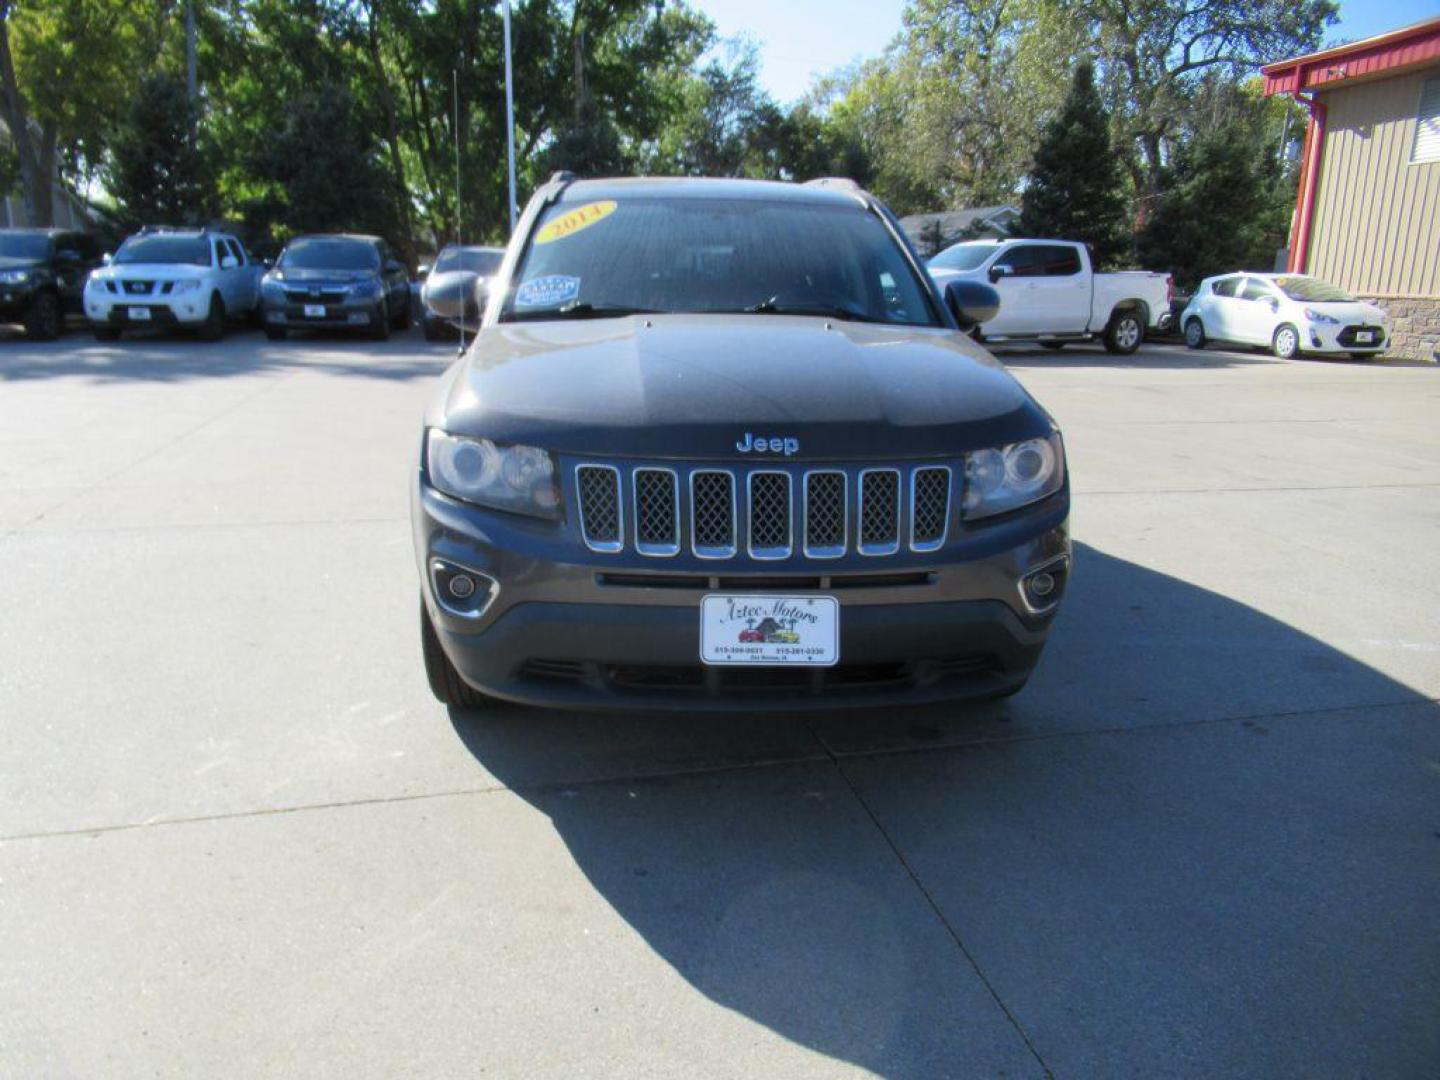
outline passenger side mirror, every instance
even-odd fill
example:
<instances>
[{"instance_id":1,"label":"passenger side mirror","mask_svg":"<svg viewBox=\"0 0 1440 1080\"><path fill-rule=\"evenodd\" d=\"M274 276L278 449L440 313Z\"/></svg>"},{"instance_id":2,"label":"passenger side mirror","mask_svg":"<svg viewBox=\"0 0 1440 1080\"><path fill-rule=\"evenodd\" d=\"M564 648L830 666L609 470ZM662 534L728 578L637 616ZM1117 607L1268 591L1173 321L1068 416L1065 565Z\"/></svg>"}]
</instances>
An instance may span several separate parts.
<instances>
[{"instance_id":1,"label":"passenger side mirror","mask_svg":"<svg viewBox=\"0 0 1440 1080\"><path fill-rule=\"evenodd\" d=\"M239 264L237 259L231 255L225 255L220 262L220 268L223 270L228 270L236 268Z\"/></svg>"},{"instance_id":2,"label":"passenger side mirror","mask_svg":"<svg viewBox=\"0 0 1440 1080\"><path fill-rule=\"evenodd\" d=\"M963 280L952 280L945 286L945 301L962 330L970 330L995 317L1000 307L1000 296L993 287L976 282Z\"/></svg>"},{"instance_id":3,"label":"passenger side mirror","mask_svg":"<svg viewBox=\"0 0 1440 1080\"><path fill-rule=\"evenodd\" d=\"M427 278L431 271L431 265L427 263L421 263L417 269L417 278L422 279Z\"/></svg>"},{"instance_id":4,"label":"passenger side mirror","mask_svg":"<svg viewBox=\"0 0 1440 1080\"><path fill-rule=\"evenodd\" d=\"M101 255L101 264L107 266L111 264L113 257L112 253L106 252Z\"/></svg>"},{"instance_id":5,"label":"passenger side mirror","mask_svg":"<svg viewBox=\"0 0 1440 1080\"><path fill-rule=\"evenodd\" d=\"M992 283L998 282L1002 278L1014 275L1014 269L1012 265L1003 263L992 265L988 273L989 278Z\"/></svg>"},{"instance_id":6,"label":"passenger side mirror","mask_svg":"<svg viewBox=\"0 0 1440 1080\"><path fill-rule=\"evenodd\" d=\"M1272 296L1265 299L1272 312L1278 312L1280 306L1278 298Z\"/></svg>"},{"instance_id":7,"label":"passenger side mirror","mask_svg":"<svg viewBox=\"0 0 1440 1080\"><path fill-rule=\"evenodd\" d=\"M275 262L273 258L266 258L261 261L263 266L267 271L274 268Z\"/></svg>"}]
</instances>

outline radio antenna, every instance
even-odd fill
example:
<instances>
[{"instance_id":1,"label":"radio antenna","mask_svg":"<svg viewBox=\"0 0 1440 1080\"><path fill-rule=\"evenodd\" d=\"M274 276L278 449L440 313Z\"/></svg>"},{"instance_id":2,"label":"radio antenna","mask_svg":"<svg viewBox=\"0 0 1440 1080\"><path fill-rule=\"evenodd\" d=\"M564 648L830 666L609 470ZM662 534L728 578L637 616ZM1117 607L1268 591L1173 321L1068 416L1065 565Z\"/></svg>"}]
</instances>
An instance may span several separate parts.
<instances>
[{"instance_id":1,"label":"radio antenna","mask_svg":"<svg viewBox=\"0 0 1440 1080\"><path fill-rule=\"evenodd\" d=\"M457 249L461 247L462 239L461 216L462 212L461 189L461 145L459 97L458 92L458 69L452 69L453 89L455 159L456 180L455 195L455 242ZM466 345L466 311L469 301L469 297L462 287L460 298L460 333L456 356L463 356ZM463 271L464 263L463 252L457 250L457 256L460 260L459 264Z\"/></svg>"}]
</instances>

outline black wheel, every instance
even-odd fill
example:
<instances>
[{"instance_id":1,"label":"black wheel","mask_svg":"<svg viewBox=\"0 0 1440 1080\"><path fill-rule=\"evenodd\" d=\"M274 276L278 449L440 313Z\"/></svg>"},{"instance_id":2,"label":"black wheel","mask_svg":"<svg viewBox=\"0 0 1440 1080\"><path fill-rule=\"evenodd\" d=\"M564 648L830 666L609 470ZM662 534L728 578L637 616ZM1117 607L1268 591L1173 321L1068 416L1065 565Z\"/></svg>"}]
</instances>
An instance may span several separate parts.
<instances>
[{"instance_id":1,"label":"black wheel","mask_svg":"<svg viewBox=\"0 0 1440 1080\"><path fill-rule=\"evenodd\" d=\"M202 340L213 342L223 339L225 328L225 311L224 304L218 293L213 293L206 319L200 324L199 333Z\"/></svg>"},{"instance_id":2,"label":"black wheel","mask_svg":"<svg viewBox=\"0 0 1440 1080\"><path fill-rule=\"evenodd\" d=\"M1201 349L1205 346L1207 339L1203 325L1199 318L1193 317L1184 325L1184 340L1187 347L1193 349Z\"/></svg>"},{"instance_id":3,"label":"black wheel","mask_svg":"<svg viewBox=\"0 0 1440 1080\"><path fill-rule=\"evenodd\" d=\"M422 598L420 604L421 642L425 669L430 688L437 699L444 704L461 708L476 709L489 706L492 700L466 684L443 651L432 621Z\"/></svg>"},{"instance_id":4,"label":"black wheel","mask_svg":"<svg viewBox=\"0 0 1440 1080\"><path fill-rule=\"evenodd\" d=\"M428 317L423 320L422 328L425 340L429 342L439 342L445 340L447 336L445 325Z\"/></svg>"},{"instance_id":5,"label":"black wheel","mask_svg":"<svg viewBox=\"0 0 1440 1080\"><path fill-rule=\"evenodd\" d=\"M1283 324L1275 330L1272 340L1272 352L1277 358L1290 359L1297 357L1300 352L1300 341L1299 334L1296 328L1289 324Z\"/></svg>"},{"instance_id":6,"label":"black wheel","mask_svg":"<svg viewBox=\"0 0 1440 1080\"><path fill-rule=\"evenodd\" d=\"M391 327L389 318L384 299L381 300L372 316L371 338L375 341L385 341L389 339Z\"/></svg>"},{"instance_id":7,"label":"black wheel","mask_svg":"<svg viewBox=\"0 0 1440 1080\"><path fill-rule=\"evenodd\" d=\"M1139 314L1131 309L1114 314L1104 333L1104 344L1107 351L1113 354L1129 355L1135 352L1144 341L1144 324Z\"/></svg>"},{"instance_id":8,"label":"black wheel","mask_svg":"<svg viewBox=\"0 0 1440 1080\"><path fill-rule=\"evenodd\" d=\"M91 329L94 336L97 341L106 342L113 342L118 340L122 334L120 328L105 326L96 326Z\"/></svg>"},{"instance_id":9,"label":"black wheel","mask_svg":"<svg viewBox=\"0 0 1440 1080\"><path fill-rule=\"evenodd\" d=\"M51 341L59 336L63 323L62 311L58 297L52 292L41 292L33 300L24 320L24 327L27 337L33 341Z\"/></svg>"},{"instance_id":10,"label":"black wheel","mask_svg":"<svg viewBox=\"0 0 1440 1080\"><path fill-rule=\"evenodd\" d=\"M284 341L287 336L287 331L285 327L267 325L264 329L265 336L272 341Z\"/></svg>"},{"instance_id":11,"label":"black wheel","mask_svg":"<svg viewBox=\"0 0 1440 1080\"><path fill-rule=\"evenodd\" d=\"M1062 341L1041 341L1040 343L1042 347L1054 351L1058 351L1064 348L1066 343Z\"/></svg>"}]
</instances>

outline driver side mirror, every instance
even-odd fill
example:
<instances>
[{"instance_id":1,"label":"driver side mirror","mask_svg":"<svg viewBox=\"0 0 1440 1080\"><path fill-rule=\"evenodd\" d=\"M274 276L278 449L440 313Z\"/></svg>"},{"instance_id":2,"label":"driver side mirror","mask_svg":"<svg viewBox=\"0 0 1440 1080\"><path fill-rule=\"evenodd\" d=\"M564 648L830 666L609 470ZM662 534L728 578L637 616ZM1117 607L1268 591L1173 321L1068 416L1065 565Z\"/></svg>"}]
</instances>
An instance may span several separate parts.
<instances>
[{"instance_id":1,"label":"driver side mirror","mask_svg":"<svg viewBox=\"0 0 1440 1080\"><path fill-rule=\"evenodd\" d=\"M1266 298L1266 302L1272 312L1278 312L1280 304L1278 298L1272 296Z\"/></svg>"},{"instance_id":2,"label":"driver side mirror","mask_svg":"<svg viewBox=\"0 0 1440 1080\"><path fill-rule=\"evenodd\" d=\"M430 264L426 263L421 263L417 269L417 279L423 279L429 276L432 268Z\"/></svg>"},{"instance_id":3,"label":"driver side mirror","mask_svg":"<svg viewBox=\"0 0 1440 1080\"><path fill-rule=\"evenodd\" d=\"M109 252L102 253L101 260L100 260L102 264L107 266L111 264L114 256Z\"/></svg>"},{"instance_id":4,"label":"driver side mirror","mask_svg":"<svg viewBox=\"0 0 1440 1080\"><path fill-rule=\"evenodd\" d=\"M1012 265L1004 263L999 263L991 266L988 273L989 279L993 284L1005 277L1009 277L1014 275L1014 269Z\"/></svg>"},{"instance_id":5,"label":"driver side mirror","mask_svg":"<svg viewBox=\"0 0 1440 1080\"><path fill-rule=\"evenodd\" d=\"M962 330L971 330L996 316L1000 306L1000 296L993 287L976 282L963 280L952 280L945 287L945 301Z\"/></svg>"}]
</instances>

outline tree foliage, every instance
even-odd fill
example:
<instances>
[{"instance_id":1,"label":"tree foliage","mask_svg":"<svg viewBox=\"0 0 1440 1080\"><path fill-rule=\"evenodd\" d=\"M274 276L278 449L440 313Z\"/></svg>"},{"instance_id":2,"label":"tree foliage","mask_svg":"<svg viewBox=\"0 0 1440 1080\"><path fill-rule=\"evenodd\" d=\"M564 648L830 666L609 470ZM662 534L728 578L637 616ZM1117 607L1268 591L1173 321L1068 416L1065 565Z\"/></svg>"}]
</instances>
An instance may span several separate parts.
<instances>
[{"instance_id":1,"label":"tree foliage","mask_svg":"<svg viewBox=\"0 0 1440 1080\"><path fill-rule=\"evenodd\" d=\"M198 112L189 98L186 84L173 76L158 74L144 77L110 137L107 174L109 190L124 210L124 223L131 228L147 223L202 223L216 211L212 176L207 155L196 142Z\"/></svg>"},{"instance_id":2,"label":"tree foliage","mask_svg":"<svg viewBox=\"0 0 1440 1080\"><path fill-rule=\"evenodd\" d=\"M1130 246L1127 225L1127 208L1119 162L1111 146L1108 113L1095 84L1093 64L1084 60L1076 66L1070 90L1059 112L1047 125L1034 154L1034 161L1023 193L1021 231L1028 236L1064 238L1088 243L1099 266L1112 266L1122 259Z\"/></svg>"}]
</instances>

